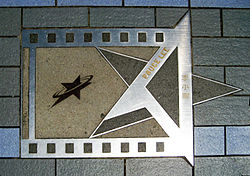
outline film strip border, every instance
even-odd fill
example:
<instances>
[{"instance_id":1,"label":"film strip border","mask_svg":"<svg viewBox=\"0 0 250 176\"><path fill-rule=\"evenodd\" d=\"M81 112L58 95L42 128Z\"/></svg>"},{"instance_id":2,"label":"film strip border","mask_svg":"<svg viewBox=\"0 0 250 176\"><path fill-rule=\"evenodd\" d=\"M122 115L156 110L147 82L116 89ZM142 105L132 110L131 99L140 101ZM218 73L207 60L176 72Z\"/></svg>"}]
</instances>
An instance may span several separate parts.
<instances>
[{"instance_id":1,"label":"film strip border","mask_svg":"<svg viewBox=\"0 0 250 176\"><path fill-rule=\"evenodd\" d=\"M170 139L162 138L130 138L125 139L65 139L48 139L26 140L22 140L22 148L21 150L23 158L57 158L70 158L93 157L149 157L172 156L178 156L174 153L170 153L173 152L167 148L170 147L165 143Z\"/></svg>"},{"instance_id":2,"label":"film strip border","mask_svg":"<svg viewBox=\"0 0 250 176\"><path fill-rule=\"evenodd\" d=\"M163 46L169 38L165 37L175 30L171 29L165 29L161 28L147 29L149 28L141 29L120 29L107 28L103 29L40 29L24 30L22 36L22 47L57 47L96 46Z\"/></svg>"}]
</instances>

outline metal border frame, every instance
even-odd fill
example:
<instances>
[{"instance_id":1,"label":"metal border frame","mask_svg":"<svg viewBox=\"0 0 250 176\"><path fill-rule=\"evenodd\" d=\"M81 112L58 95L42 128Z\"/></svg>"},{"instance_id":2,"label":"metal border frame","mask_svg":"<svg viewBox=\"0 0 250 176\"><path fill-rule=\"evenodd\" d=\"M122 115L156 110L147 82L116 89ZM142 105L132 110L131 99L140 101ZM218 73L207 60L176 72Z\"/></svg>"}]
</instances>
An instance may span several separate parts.
<instances>
[{"instance_id":1,"label":"metal border frame","mask_svg":"<svg viewBox=\"0 0 250 176\"><path fill-rule=\"evenodd\" d=\"M93 29L30 29L22 31L22 48L30 48L29 95L29 139L21 139L21 158L79 158L92 157L96 158L101 157L160 157L165 156L178 157L186 157L192 166L193 164L193 123L192 100L191 45L190 22L190 13L188 12L174 29L158 28L133 29L129 28L115 29L117 28ZM148 96L150 101L154 103L151 108L149 106L149 111L153 112L154 117L162 127L171 136L167 138L113 138L97 139L92 136L88 139L35 139L35 107L36 67L36 48L43 47L49 48L58 47L83 47L86 46L93 46L98 48L104 46L159 46L160 48L137 77L114 107L122 106L122 98L126 96L126 92L135 92L143 84L140 75L153 60L160 55L162 50L165 49L169 51L164 57L165 61L164 60L154 73L154 76L175 48L178 47L178 53L179 63L178 67L179 83L179 111L180 127L177 126L145 87L150 80L144 83L144 94ZM93 147L93 153L83 153L83 143L92 143ZM56 153L52 154L47 153L47 143L55 143L56 147ZM65 153L65 143L74 143L74 153ZM111 143L111 153L102 153L102 143ZM138 33L146 31L147 37L147 42L138 42ZM56 33L56 43L47 43L47 35L50 33ZM111 37L111 42L102 42L102 32L109 32ZM120 32L128 32L129 42L120 42ZM73 43L66 43L66 33L74 33L75 39ZM92 33L92 42L84 42L83 37L85 32ZM146 142L146 152L138 152L138 143ZM37 153L29 153L29 144L37 143ZM129 143L129 152L125 153L121 152L121 143ZM155 34L159 32L164 34L164 38L163 42L156 42ZM156 152L156 145L159 141L164 143L164 151L160 152ZM30 43L30 34L38 34L38 43ZM120 113L112 109L106 118L112 118L112 115ZM190 88L184 90L182 85L186 85ZM189 95L183 98L183 94ZM186 79L181 79L184 75ZM153 109L158 109L158 113Z\"/></svg>"}]
</instances>

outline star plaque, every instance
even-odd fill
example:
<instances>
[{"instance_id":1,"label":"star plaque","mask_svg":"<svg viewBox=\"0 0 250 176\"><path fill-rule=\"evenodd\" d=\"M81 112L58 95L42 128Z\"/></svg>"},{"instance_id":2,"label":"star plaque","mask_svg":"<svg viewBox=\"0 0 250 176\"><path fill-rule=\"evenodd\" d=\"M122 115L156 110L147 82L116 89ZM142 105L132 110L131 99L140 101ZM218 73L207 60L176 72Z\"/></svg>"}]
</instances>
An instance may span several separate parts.
<instances>
[{"instance_id":1,"label":"star plaque","mask_svg":"<svg viewBox=\"0 0 250 176\"><path fill-rule=\"evenodd\" d=\"M193 166L193 105L197 104L239 91L240 89L197 75L192 74L190 21L189 12L177 23L175 28L129 29L125 28L115 29L40 29L24 30L22 35L23 59L22 76L23 74L22 87L22 122L21 157L26 158L60 158L69 157L74 158L105 157L185 157L189 163ZM204 87L211 87L207 92ZM71 36L69 41L66 36Z\"/></svg>"}]
</instances>

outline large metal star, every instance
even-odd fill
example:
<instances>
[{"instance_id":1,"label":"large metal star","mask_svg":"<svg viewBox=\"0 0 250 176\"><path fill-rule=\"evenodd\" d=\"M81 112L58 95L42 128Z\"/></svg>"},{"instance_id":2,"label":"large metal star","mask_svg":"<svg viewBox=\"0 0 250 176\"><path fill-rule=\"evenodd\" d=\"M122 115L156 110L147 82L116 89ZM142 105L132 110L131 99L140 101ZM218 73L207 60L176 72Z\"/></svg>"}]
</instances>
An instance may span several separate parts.
<instances>
[{"instance_id":1,"label":"large metal star","mask_svg":"<svg viewBox=\"0 0 250 176\"><path fill-rule=\"evenodd\" d=\"M190 34L190 29L189 14L187 14L174 30L170 30L166 37L167 39L166 45L159 48L158 50L130 85L123 79L124 81L129 87L92 134L89 138L93 138L107 134L134 124L141 123L153 117L159 124L169 137L164 139L167 146L167 150L165 154L168 156L185 156L189 162L193 165L193 112L192 108L193 104L193 90L198 96L194 98L194 104L198 104L205 101L239 91L240 89L230 86L216 94L211 96L207 96L203 89L204 86L209 86L220 85L225 87L227 85L198 76L192 75L191 68L191 57ZM172 97L176 96L178 104L176 106L176 111L166 110L160 102L160 94L150 92L149 85L152 80L161 68L166 69L163 65L172 63L169 59L171 55L178 47L177 60L176 65L176 76L177 86L172 86L175 92L172 89L170 84L167 96ZM117 121L118 119L122 121L122 117L127 118L126 114L136 112L146 108L152 117L146 117L137 121L129 119L124 120L126 122L121 122L119 126L115 126L113 122ZM98 50L109 63L108 59L105 55L105 49L97 48ZM199 85L198 86L202 89L192 89L192 80ZM177 113L178 120L176 120L172 117L174 113ZM172 99L169 98L166 106L170 105ZM169 72L170 75L164 75L166 78L173 73ZM161 85L158 89L165 89ZM211 88L212 93L217 92L212 89ZM177 94L172 96L172 92ZM172 67L171 65L168 69Z\"/></svg>"}]
</instances>

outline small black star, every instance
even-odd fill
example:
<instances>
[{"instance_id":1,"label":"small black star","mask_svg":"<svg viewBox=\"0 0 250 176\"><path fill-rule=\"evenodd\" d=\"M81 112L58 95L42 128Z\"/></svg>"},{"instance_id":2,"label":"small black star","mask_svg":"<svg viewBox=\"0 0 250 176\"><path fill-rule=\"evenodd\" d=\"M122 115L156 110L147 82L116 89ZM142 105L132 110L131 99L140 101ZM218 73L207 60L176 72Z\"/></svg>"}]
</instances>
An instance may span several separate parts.
<instances>
[{"instance_id":1,"label":"small black star","mask_svg":"<svg viewBox=\"0 0 250 176\"><path fill-rule=\"evenodd\" d=\"M85 82L81 82L80 75L72 82L74 83L61 83L66 89L66 90L64 89L57 92L53 95L53 98L58 98L57 101L51 106L53 107L57 104L61 102L67 98L72 95L75 95L80 101L80 90L86 87L90 84L92 83L90 81L93 77L93 75L88 76L84 77ZM63 91L65 92L62 92Z\"/></svg>"}]
</instances>

